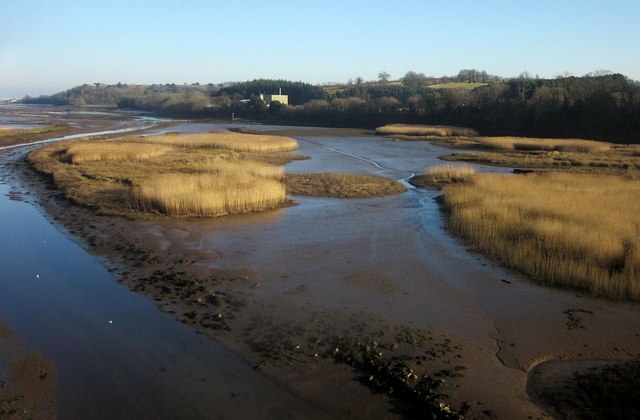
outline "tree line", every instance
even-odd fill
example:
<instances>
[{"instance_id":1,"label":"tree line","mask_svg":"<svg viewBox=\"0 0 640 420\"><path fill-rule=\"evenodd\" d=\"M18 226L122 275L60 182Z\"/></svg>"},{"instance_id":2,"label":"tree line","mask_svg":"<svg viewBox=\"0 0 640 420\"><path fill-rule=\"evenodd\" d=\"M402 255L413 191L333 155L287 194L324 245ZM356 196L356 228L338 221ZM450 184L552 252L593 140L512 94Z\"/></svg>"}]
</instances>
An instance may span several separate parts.
<instances>
[{"instance_id":1,"label":"tree line","mask_svg":"<svg viewBox=\"0 0 640 420\"><path fill-rule=\"evenodd\" d=\"M565 75L552 79L541 79L525 73L507 80L474 69L461 71L457 76L437 79L429 78L420 73L409 72L396 83L385 80L347 85L330 96L325 89L307 83L264 79L228 85L162 85L140 86L94 84L81 86L47 97L23 99L26 103L83 104L116 105L120 107L153 111L165 116L227 118L233 114L237 117L283 123L372 128L387 123L413 123L454 125L472 127L484 135L522 135L552 137L577 137L617 142L640 143L640 84L622 75L601 72L578 77ZM288 106L277 102L266 105L258 95L277 93L279 89L290 97ZM434 83L451 82L483 83L480 87L450 89L434 88Z\"/></svg>"}]
</instances>

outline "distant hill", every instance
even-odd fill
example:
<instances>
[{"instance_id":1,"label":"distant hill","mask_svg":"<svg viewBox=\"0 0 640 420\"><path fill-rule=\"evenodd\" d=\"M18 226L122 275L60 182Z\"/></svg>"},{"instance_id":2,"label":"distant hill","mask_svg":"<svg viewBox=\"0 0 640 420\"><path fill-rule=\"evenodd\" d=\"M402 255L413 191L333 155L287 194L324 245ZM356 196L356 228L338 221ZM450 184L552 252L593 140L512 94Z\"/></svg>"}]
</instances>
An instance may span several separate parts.
<instances>
[{"instance_id":1,"label":"distant hill","mask_svg":"<svg viewBox=\"0 0 640 420\"><path fill-rule=\"evenodd\" d=\"M472 127L483 135L497 135L582 138L615 142L640 143L640 84L620 74L600 73L577 77L572 76L549 79L534 78L526 74L507 80L472 70L465 70L455 77L430 78L409 71L401 80L351 83L321 87L302 82L262 79L223 85L179 85L173 84L157 85L95 84L78 86L55 95L22 99L26 103L37 103L85 105L106 105L153 111L165 116L188 117L245 118L284 123L373 128L390 123L405 123ZM273 103L268 105L260 99L260 94L275 94L280 90L289 97L289 104Z\"/></svg>"}]
</instances>

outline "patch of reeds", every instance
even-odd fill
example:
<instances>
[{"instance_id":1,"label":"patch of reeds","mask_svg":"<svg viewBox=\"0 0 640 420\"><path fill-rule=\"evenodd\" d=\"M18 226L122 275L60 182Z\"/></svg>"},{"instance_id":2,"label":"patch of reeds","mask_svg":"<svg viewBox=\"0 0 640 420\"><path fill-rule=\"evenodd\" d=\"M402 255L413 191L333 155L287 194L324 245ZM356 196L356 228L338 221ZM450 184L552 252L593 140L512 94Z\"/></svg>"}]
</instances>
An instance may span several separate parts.
<instances>
[{"instance_id":1,"label":"patch of reeds","mask_svg":"<svg viewBox=\"0 0 640 420\"><path fill-rule=\"evenodd\" d=\"M142 141L149 143L166 145L185 148L205 148L226 149L238 152L263 153L267 153L284 152L296 150L298 146L296 140L286 137L263 135L246 134L227 131L220 132L174 135L168 135L145 137Z\"/></svg>"},{"instance_id":2,"label":"patch of reeds","mask_svg":"<svg viewBox=\"0 0 640 420\"><path fill-rule=\"evenodd\" d=\"M468 164L456 164L446 163L444 164L434 165L426 169L425 173L414 176L410 179L410 183L416 187L427 188L436 188L441 187L446 184L453 183L463 182L476 173L475 168Z\"/></svg>"},{"instance_id":3,"label":"patch of reeds","mask_svg":"<svg viewBox=\"0 0 640 420\"><path fill-rule=\"evenodd\" d=\"M376 133L383 135L395 135L418 136L438 136L442 137L453 136L476 136L479 134L471 128L439 125L422 125L400 124L390 124L376 128Z\"/></svg>"},{"instance_id":4,"label":"patch of reeds","mask_svg":"<svg viewBox=\"0 0 640 420\"><path fill-rule=\"evenodd\" d=\"M455 183L464 181L477 172L473 166L466 164L454 164L446 163L429 167L425 172L424 177L427 182L436 184L447 183Z\"/></svg>"},{"instance_id":5,"label":"patch of reeds","mask_svg":"<svg viewBox=\"0 0 640 420\"><path fill-rule=\"evenodd\" d=\"M71 131L71 127L66 124L57 124L55 125L23 129L15 129L8 127L4 127L0 128L0 146L7 146L17 144L28 143L48 138L51 134L55 133L57 135L63 135Z\"/></svg>"},{"instance_id":6,"label":"patch of reeds","mask_svg":"<svg viewBox=\"0 0 640 420\"><path fill-rule=\"evenodd\" d=\"M181 139L182 135L172 135L159 138L171 138L170 142L156 142L141 137L130 137L116 141L80 140L57 143L32 151L28 158L32 165L41 172L51 175L55 184L66 197L75 202L93 208L101 214L144 218L152 214L161 214L184 217L213 216L266 210L286 204L287 200L285 187L280 181L284 174L284 168L259 161L262 155L280 161L284 153L239 153L224 149L200 148L202 140ZM242 141L241 137L255 137L250 135L235 134L237 141ZM261 146L260 150L270 150Z\"/></svg>"},{"instance_id":7,"label":"patch of reeds","mask_svg":"<svg viewBox=\"0 0 640 420\"><path fill-rule=\"evenodd\" d=\"M136 206L146 212L157 212L172 216L219 216L228 214L252 212L275 208L282 205L286 199L286 193L284 185L274 179L262 178L251 175L239 176L239 172L234 170L229 173L223 171L215 174L192 174L170 173L149 179L143 182L134 190L133 195Z\"/></svg>"},{"instance_id":8,"label":"patch of reeds","mask_svg":"<svg viewBox=\"0 0 640 420\"><path fill-rule=\"evenodd\" d=\"M640 301L640 182L614 176L556 173L518 175L478 174L465 183L445 186L443 190L444 204L449 213L449 228L475 248L508 266L522 271L536 280L553 286L575 288L588 291L598 296Z\"/></svg>"},{"instance_id":9,"label":"patch of reeds","mask_svg":"<svg viewBox=\"0 0 640 420\"><path fill-rule=\"evenodd\" d=\"M405 191L404 186L397 181L379 176L366 174L331 172L326 173L296 174L287 174L284 180L289 194L306 196L340 198L367 198L398 194Z\"/></svg>"},{"instance_id":10,"label":"patch of reeds","mask_svg":"<svg viewBox=\"0 0 640 420\"><path fill-rule=\"evenodd\" d=\"M484 137L478 139L481 146L493 150L514 151L552 151L565 152L588 153L598 153L607 151L611 149L611 144L604 142L576 139L556 139L536 138L514 137Z\"/></svg>"},{"instance_id":11,"label":"patch of reeds","mask_svg":"<svg viewBox=\"0 0 640 420\"><path fill-rule=\"evenodd\" d=\"M578 173L621 175L630 178L640 179L640 155L634 156L633 148L626 146L614 146L611 151L601 153L549 152L496 151L476 153L454 153L440 158L447 161L470 162L515 168L536 169L550 169Z\"/></svg>"},{"instance_id":12,"label":"patch of reeds","mask_svg":"<svg viewBox=\"0 0 640 420\"><path fill-rule=\"evenodd\" d=\"M65 124L57 124L48 126L31 128L19 129L13 129L9 127L0 127L0 137L6 137L19 136L39 134L56 132L66 130L69 126Z\"/></svg>"},{"instance_id":13,"label":"patch of reeds","mask_svg":"<svg viewBox=\"0 0 640 420\"><path fill-rule=\"evenodd\" d=\"M85 162L97 161L130 160L141 161L162 155L172 150L170 147L156 144L147 144L130 142L110 141L108 142L85 142L72 145L65 152L62 159L75 164L79 164Z\"/></svg>"},{"instance_id":14,"label":"patch of reeds","mask_svg":"<svg viewBox=\"0 0 640 420\"><path fill-rule=\"evenodd\" d=\"M260 162L252 161L248 160L232 161L225 159L217 159L213 160L196 162L183 166L186 172L201 173L214 173L223 174L228 177L232 176L235 174L238 178L246 174L262 178L277 179L283 178L285 172L283 167L270 165Z\"/></svg>"}]
</instances>

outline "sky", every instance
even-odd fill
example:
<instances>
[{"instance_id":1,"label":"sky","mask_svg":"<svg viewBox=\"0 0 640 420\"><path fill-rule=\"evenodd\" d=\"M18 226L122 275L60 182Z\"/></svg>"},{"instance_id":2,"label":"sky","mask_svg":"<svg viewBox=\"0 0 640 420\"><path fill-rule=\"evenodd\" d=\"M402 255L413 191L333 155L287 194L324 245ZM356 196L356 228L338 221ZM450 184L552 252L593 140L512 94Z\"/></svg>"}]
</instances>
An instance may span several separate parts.
<instances>
[{"instance_id":1,"label":"sky","mask_svg":"<svg viewBox=\"0 0 640 420\"><path fill-rule=\"evenodd\" d=\"M168 83L216 83L264 78L275 78L314 83L344 82L358 77L373 81L384 70L397 80L410 70L430 76L456 75L461 69L473 68L504 77L516 76L524 71L545 78L568 72L577 76L599 70L610 70L640 81L640 0L399 0L395 2L372 0L268 0L0 0L0 97L49 94L87 83L163 84Z\"/></svg>"}]
</instances>

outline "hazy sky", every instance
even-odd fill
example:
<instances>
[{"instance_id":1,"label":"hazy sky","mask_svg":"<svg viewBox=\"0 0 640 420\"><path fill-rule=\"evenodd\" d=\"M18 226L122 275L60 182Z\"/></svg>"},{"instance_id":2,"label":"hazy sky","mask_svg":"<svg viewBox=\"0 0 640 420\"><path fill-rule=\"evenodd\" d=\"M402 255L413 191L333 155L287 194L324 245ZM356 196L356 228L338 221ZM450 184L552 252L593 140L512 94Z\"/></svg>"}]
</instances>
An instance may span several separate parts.
<instances>
[{"instance_id":1,"label":"hazy sky","mask_svg":"<svg viewBox=\"0 0 640 420\"><path fill-rule=\"evenodd\" d=\"M249 80L256 78L280 78L316 83L343 81L360 76L367 80L376 79L379 72L387 71L395 80L411 70L431 76L452 75L465 68L474 68L507 77L526 71L548 78L567 71L579 76L592 71L606 69L640 80L640 0L456 0L342 1L262 0L0 0L0 96L13 96L49 94L85 83L201 83Z\"/></svg>"}]
</instances>

